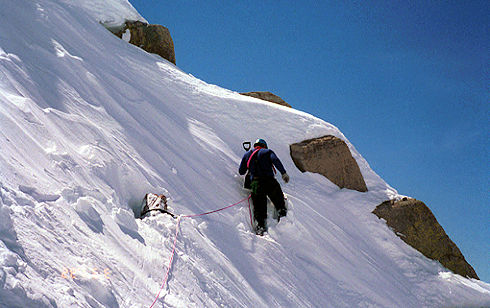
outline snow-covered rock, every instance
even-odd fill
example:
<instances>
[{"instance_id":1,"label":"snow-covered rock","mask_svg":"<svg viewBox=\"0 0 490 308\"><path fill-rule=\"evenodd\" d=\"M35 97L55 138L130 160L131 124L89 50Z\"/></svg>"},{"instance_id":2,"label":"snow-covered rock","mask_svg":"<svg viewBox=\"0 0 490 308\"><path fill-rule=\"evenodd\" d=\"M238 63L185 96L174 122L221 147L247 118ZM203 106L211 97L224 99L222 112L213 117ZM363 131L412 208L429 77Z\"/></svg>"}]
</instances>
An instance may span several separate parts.
<instances>
[{"instance_id":1,"label":"snow-covered rock","mask_svg":"<svg viewBox=\"0 0 490 308\"><path fill-rule=\"evenodd\" d=\"M289 107L292 107L280 97L270 92L266 91L253 91L255 92L250 92L240 93L240 94L257 98L263 100L267 101L281 105Z\"/></svg>"},{"instance_id":2,"label":"snow-covered rock","mask_svg":"<svg viewBox=\"0 0 490 308\"><path fill-rule=\"evenodd\" d=\"M373 213L386 221L388 226L407 243L419 251L427 257L438 261L447 268L464 277L468 277L478 279L478 276L473 268L465 259L463 255L455 243L451 240L428 207L423 202L413 199L404 198L398 201L394 200L386 201L377 206Z\"/></svg>"},{"instance_id":3,"label":"snow-covered rock","mask_svg":"<svg viewBox=\"0 0 490 308\"><path fill-rule=\"evenodd\" d=\"M174 45L172 38L168 29L161 25L150 25L146 23L138 21L126 21L123 27L114 29L108 28L113 33L125 41L141 48L150 53L154 53L171 62L176 64Z\"/></svg>"}]
</instances>

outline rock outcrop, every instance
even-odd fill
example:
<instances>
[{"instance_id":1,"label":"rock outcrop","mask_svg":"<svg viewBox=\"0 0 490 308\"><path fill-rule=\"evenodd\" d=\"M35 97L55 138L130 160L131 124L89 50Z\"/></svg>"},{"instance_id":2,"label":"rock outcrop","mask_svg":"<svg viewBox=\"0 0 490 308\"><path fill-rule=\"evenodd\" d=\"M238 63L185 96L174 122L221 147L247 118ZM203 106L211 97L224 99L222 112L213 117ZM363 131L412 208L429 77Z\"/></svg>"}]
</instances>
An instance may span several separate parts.
<instances>
[{"instance_id":1,"label":"rock outcrop","mask_svg":"<svg viewBox=\"0 0 490 308\"><path fill-rule=\"evenodd\" d=\"M307 140L290 145L290 151L293 161L300 171L304 172L307 171L321 174L327 178L332 182L341 188L346 188L364 192L368 190L361 172L346 143L343 140L331 135L321 137Z\"/></svg>"},{"instance_id":2,"label":"rock outcrop","mask_svg":"<svg viewBox=\"0 0 490 308\"><path fill-rule=\"evenodd\" d=\"M387 201L377 206L373 213L379 217L385 219L387 223L402 240L419 251L425 256L431 259L439 261L441 264L453 272L462 276L479 279L475 271L472 267L465 259L461 252L454 242L449 238L430 210L423 202L413 199L404 198L402 201Z\"/></svg>"},{"instance_id":3,"label":"rock outcrop","mask_svg":"<svg viewBox=\"0 0 490 308\"><path fill-rule=\"evenodd\" d=\"M140 21L126 21L126 22L122 29L108 29L117 36L124 39L129 38L129 43L139 47L150 53L157 54L175 64L176 63L174 45L169 31L166 27L159 25L152 25L144 23ZM127 34L129 30L129 36Z\"/></svg>"},{"instance_id":4,"label":"rock outcrop","mask_svg":"<svg viewBox=\"0 0 490 308\"><path fill-rule=\"evenodd\" d=\"M290 107L291 109L291 106L280 97L270 92L265 92L258 91L254 92L250 92L240 93L240 94L253 97L267 101L278 104L284 106Z\"/></svg>"}]
</instances>

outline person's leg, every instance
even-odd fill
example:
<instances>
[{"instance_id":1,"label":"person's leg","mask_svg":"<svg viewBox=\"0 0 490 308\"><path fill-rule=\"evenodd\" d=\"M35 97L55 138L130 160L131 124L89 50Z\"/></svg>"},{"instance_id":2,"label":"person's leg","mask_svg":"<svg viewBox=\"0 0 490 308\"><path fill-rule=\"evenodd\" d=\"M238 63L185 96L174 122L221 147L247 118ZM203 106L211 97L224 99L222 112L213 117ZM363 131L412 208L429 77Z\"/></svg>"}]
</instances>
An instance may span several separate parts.
<instances>
[{"instance_id":1,"label":"person's leg","mask_svg":"<svg viewBox=\"0 0 490 308\"><path fill-rule=\"evenodd\" d=\"M267 215L267 196L264 190L264 186L262 182L258 180L253 180L251 184L252 192L251 196L254 208L254 217L257 222L258 226L265 228L265 226Z\"/></svg>"},{"instance_id":2,"label":"person's leg","mask_svg":"<svg viewBox=\"0 0 490 308\"><path fill-rule=\"evenodd\" d=\"M267 190L267 194L268 196L271 200L278 214L279 218L283 216L286 216L287 210L285 206L285 204L284 195L280 185L277 181L277 180L273 178L269 182L268 180Z\"/></svg>"}]
</instances>

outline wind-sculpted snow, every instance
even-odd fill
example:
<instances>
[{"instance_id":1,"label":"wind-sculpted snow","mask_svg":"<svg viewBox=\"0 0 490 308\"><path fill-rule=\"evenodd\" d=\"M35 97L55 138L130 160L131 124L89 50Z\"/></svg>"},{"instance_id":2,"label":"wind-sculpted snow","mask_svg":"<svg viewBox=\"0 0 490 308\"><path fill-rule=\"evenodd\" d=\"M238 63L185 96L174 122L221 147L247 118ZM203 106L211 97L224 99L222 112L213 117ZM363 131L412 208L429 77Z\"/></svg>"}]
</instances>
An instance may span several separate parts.
<instances>
[{"instance_id":1,"label":"wind-sculpted snow","mask_svg":"<svg viewBox=\"0 0 490 308\"><path fill-rule=\"evenodd\" d=\"M148 307L160 288L173 247L176 220L168 215L156 215L143 220L135 219L142 198L148 191L169 195L169 207L176 214L197 214L229 205L247 196L237 171L243 141L263 137L278 155L291 177L290 183L282 185L289 198L289 215L279 223L269 220L269 233L262 239L250 231L247 205L242 204L212 215L182 219L175 256L169 279L158 301L159 307L399 307L490 306L490 285L454 275L408 246L371 212L377 204L397 196L396 192L372 171L367 163L336 127L305 113L267 103L200 81L159 57L148 53L117 38L100 25L98 16L108 13L126 17L124 12L135 10L124 1L98 2L87 11L86 2L61 0L17 1L0 0L2 9L0 49L0 307ZM299 172L289 156L289 144L324 135L335 135L346 142L359 166L370 192L364 193L341 189L320 175Z\"/></svg>"},{"instance_id":2,"label":"wind-sculpted snow","mask_svg":"<svg viewBox=\"0 0 490 308\"><path fill-rule=\"evenodd\" d=\"M79 1L69 0L59 0L71 6L77 8L84 13L86 13L107 27L115 27L122 26L126 20L147 22L133 7L128 0L83 0ZM41 2L40 0L35 2Z\"/></svg>"}]
</instances>

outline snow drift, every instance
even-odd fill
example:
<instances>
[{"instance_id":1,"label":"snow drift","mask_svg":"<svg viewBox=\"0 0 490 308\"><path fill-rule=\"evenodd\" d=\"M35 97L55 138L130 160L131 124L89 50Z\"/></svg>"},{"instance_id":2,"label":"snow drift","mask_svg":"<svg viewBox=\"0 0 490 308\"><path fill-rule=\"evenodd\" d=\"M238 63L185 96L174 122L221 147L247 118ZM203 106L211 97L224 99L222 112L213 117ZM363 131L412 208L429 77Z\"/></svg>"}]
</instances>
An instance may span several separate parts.
<instances>
[{"instance_id":1,"label":"snow drift","mask_svg":"<svg viewBox=\"0 0 490 308\"><path fill-rule=\"evenodd\" d=\"M264 238L257 237L249 230L247 206L241 205L212 215L182 220L174 262L169 280L158 301L159 306L174 307L396 307L490 306L490 284L453 274L408 246L371 212L378 203L397 196L396 192L374 173L367 163L337 128L313 116L281 106L273 105L200 81L159 57L148 53L117 38L99 23L116 25L127 19L143 20L127 1L77 1L53 0L15 1L1 0L0 68L0 307L148 307L159 290L170 257L176 220L167 215L154 216L144 220L134 219L142 198L147 192L162 193L170 197L169 206L176 214L196 214L228 205L248 196L236 171L242 154L241 142L263 137L281 159L292 180L282 187L289 197L289 214L279 225L270 220L269 234ZM358 164L369 189L367 193L339 189L320 175L300 173L289 156L289 144L324 135L335 135L346 142Z\"/></svg>"}]
</instances>

